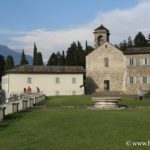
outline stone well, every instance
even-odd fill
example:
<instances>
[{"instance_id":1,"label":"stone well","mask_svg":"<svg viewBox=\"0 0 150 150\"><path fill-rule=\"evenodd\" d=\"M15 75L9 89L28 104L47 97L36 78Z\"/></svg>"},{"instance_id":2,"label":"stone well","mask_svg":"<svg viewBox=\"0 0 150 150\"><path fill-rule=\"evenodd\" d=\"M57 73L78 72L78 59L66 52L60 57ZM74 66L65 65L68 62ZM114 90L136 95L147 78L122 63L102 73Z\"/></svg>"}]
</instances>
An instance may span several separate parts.
<instances>
[{"instance_id":1,"label":"stone well","mask_svg":"<svg viewBox=\"0 0 150 150\"><path fill-rule=\"evenodd\" d=\"M96 102L95 103L94 108L101 109L115 109L119 108L119 104L118 103L121 99L121 97L92 97L92 101Z\"/></svg>"}]
</instances>

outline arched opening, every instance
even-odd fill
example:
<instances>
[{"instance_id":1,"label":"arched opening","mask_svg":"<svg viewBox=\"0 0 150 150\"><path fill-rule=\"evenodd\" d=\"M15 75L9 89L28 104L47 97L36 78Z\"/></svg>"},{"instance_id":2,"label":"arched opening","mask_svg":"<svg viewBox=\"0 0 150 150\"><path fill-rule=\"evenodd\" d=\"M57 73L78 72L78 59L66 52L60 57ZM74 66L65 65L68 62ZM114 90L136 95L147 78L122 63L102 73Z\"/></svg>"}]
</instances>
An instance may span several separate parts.
<instances>
[{"instance_id":1,"label":"arched opening","mask_svg":"<svg viewBox=\"0 0 150 150\"><path fill-rule=\"evenodd\" d=\"M103 36L100 35L98 38L98 46L102 45L104 41L103 40Z\"/></svg>"}]
</instances>

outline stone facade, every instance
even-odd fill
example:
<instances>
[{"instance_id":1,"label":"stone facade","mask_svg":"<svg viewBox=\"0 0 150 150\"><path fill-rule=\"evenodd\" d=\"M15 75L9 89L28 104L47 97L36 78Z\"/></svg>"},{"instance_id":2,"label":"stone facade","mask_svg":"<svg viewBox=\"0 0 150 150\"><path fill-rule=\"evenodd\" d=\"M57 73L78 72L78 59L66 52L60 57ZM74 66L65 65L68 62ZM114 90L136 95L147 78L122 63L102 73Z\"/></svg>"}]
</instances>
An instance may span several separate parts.
<instances>
[{"instance_id":1,"label":"stone facade","mask_svg":"<svg viewBox=\"0 0 150 150\"><path fill-rule=\"evenodd\" d=\"M150 48L145 51L143 51L141 47L141 49L136 51L130 51L130 53L126 53L118 49L114 46L108 42L103 41L97 48L86 57L86 90L88 94L97 93L108 92L118 92L121 94L136 94L140 91L138 90L148 91L150 88ZM99 28L99 30L96 34L95 37L98 37L97 33L101 34L101 29L103 34L105 29L106 29L105 39L109 39L109 37L107 37L109 32L106 28ZM98 40L95 40L95 42L98 42ZM95 43L96 47L98 45Z\"/></svg>"},{"instance_id":2,"label":"stone facade","mask_svg":"<svg viewBox=\"0 0 150 150\"><path fill-rule=\"evenodd\" d=\"M107 42L104 43L104 44L96 49L86 57L86 68L87 86L87 92L90 93L100 92L104 90L104 81L108 80L109 82L109 90L112 91L124 91L125 87L125 78L126 78L125 74L126 66L125 67L126 62L126 58L122 52ZM108 67L105 67L104 60L106 58L108 58Z\"/></svg>"},{"instance_id":3,"label":"stone facade","mask_svg":"<svg viewBox=\"0 0 150 150\"><path fill-rule=\"evenodd\" d=\"M129 63L129 60L133 58L135 62L135 64L134 65L130 65L128 62L126 69L127 74L126 81L126 91L124 91L128 94L136 93L134 94L138 93L139 90L142 89L145 91L146 91L150 90L150 66L149 62L150 58L150 54L135 54L131 55L126 55L126 57ZM142 62L144 58L147 58L147 64L142 64ZM130 84L129 77L133 77L133 84ZM144 80L143 78L145 77L145 80L148 80L146 81L142 81Z\"/></svg>"}]
</instances>

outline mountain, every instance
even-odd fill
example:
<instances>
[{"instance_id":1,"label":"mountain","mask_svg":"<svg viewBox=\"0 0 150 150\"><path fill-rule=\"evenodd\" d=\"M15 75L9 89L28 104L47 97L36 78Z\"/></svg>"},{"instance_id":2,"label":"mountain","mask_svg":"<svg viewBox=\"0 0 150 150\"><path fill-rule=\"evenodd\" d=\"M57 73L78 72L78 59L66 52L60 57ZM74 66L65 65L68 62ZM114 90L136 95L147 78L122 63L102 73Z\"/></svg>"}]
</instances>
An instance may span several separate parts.
<instances>
[{"instance_id":1,"label":"mountain","mask_svg":"<svg viewBox=\"0 0 150 150\"><path fill-rule=\"evenodd\" d=\"M11 49L8 47L4 45L0 45L0 55L4 55L2 56L7 57L9 55L11 55L13 57L15 65L19 65L20 63L21 53L14 51L16 50ZM32 56L28 55L26 55L26 59L28 60L29 64L32 64Z\"/></svg>"}]
</instances>

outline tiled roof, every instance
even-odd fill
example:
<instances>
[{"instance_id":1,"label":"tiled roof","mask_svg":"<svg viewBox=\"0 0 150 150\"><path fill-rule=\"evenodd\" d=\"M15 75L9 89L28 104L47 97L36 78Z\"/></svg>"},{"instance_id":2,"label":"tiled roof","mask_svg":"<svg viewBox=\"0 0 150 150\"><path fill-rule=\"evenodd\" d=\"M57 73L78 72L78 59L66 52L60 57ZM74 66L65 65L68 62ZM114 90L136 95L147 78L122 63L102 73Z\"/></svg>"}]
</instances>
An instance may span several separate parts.
<instances>
[{"instance_id":1,"label":"tiled roof","mask_svg":"<svg viewBox=\"0 0 150 150\"><path fill-rule=\"evenodd\" d=\"M95 31L100 30L105 30L109 32L109 30L102 25L100 26L99 27L95 29Z\"/></svg>"},{"instance_id":2,"label":"tiled roof","mask_svg":"<svg viewBox=\"0 0 150 150\"><path fill-rule=\"evenodd\" d=\"M124 54L126 55L133 54L145 54L150 53L150 47L141 47L137 48L126 48L128 49L124 50Z\"/></svg>"},{"instance_id":3,"label":"tiled roof","mask_svg":"<svg viewBox=\"0 0 150 150\"><path fill-rule=\"evenodd\" d=\"M7 71L7 73L19 73L17 74L22 73L40 73L45 74L45 73L49 74L60 73L76 73L74 74L80 73L84 73L85 71L83 67L81 66L38 66L26 65L22 65L24 66L20 66Z\"/></svg>"}]
</instances>

